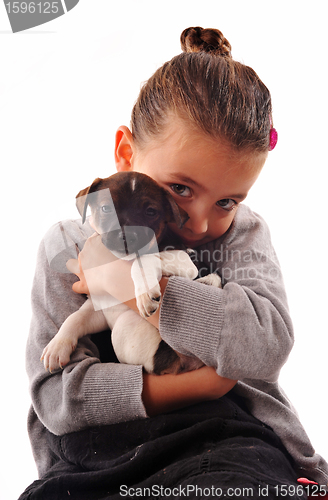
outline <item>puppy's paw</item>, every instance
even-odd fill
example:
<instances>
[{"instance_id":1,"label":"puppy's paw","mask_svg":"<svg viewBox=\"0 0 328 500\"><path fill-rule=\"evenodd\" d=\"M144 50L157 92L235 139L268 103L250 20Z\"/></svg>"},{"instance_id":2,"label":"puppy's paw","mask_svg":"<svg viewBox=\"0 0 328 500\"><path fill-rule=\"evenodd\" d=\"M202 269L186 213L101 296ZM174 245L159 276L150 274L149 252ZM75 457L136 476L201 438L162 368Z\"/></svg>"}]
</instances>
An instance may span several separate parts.
<instances>
[{"instance_id":1,"label":"puppy's paw","mask_svg":"<svg viewBox=\"0 0 328 500\"><path fill-rule=\"evenodd\" d=\"M198 278L196 281L204 284L214 286L219 288L223 288L222 287L221 279L219 275L215 273L211 273L213 274L210 274L201 278Z\"/></svg>"},{"instance_id":2,"label":"puppy's paw","mask_svg":"<svg viewBox=\"0 0 328 500\"><path fill-rule=\"evenodd\" d=\"M162 274L165 276L173 276L173 275L193 280L197 277L198 273L197 267L195 265L192 261L188 253L182 250L170 250L168 251L164 251L160 253L160 256L162 264Z\"/></svg>"},{"instance_id":3,"label":"puppy's paw","mask_svg":"<svg viewBox=\"0 0 328 500\"><path fill-rule=\"evenodd\" d=\"M156 285L156 287L149 291L138 296L136 300L138 309L142 317L146 318L152 315L156 312L159 307L161 298L161 294L160 287Z\"/></svg>"},{"instance_id":4,"label":"puppy's paw","mask_svg":"<svg viewBox=\"0 0 328 500\"><path fill-rule=\"evenodd\" d=\"M45 369L50 371L50 373L60 368L61 369L69 363L70 357L72 353L76 347L76 344L72 343L69 339L57 339L55 336L48 345L44 349L41 357L41 361L43 361Z\"/></svg>"}]
</instances>

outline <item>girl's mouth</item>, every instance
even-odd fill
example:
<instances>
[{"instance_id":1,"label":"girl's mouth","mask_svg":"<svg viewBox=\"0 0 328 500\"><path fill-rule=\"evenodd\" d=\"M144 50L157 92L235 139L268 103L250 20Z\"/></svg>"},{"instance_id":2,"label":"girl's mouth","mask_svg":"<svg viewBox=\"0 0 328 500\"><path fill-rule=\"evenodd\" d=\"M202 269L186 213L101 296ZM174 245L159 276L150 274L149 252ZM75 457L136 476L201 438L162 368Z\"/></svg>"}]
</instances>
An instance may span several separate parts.
<instances>
[{"instance_id":1,"label":"girl's mouth","mask_svg":"<svg viewBox=\"0 0 328 500\"><path fill-rule=\"evenodd\" d=\"M205 239L203 238L191 238L181 237L181 239L185 246L195 247L198 246L203 243Z\"/></svg>"},{"instance_id":2,"label":"girl's mouth","mask_svg":"<svg viewBox=\"0 0 328 500\"><path fill-rule=\"evenodd\" d=\"M178 230L175 225L169 226L172 230L179 238L186 247L195 247L207 242L211 240L212 239L205 235L207 234L198 235L198 236L188 233L186 229L184 227L182 230ZM182 233L187 233L186 235Z\"/></svg>"}]
</instances>

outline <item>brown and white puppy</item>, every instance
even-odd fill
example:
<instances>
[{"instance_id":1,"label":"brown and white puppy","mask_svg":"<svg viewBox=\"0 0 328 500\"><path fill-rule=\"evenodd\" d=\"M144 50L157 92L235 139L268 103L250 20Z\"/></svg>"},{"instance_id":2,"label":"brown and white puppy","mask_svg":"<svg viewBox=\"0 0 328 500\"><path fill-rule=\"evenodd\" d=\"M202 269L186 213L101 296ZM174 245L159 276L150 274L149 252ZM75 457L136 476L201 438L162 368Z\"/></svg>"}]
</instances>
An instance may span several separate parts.
<instances>
[{"instance_id":1,"label":"brown and white puppy","mask_svg":"<svg viewBox=\"0 0 328 500\"><path fill-rule=\"evenodd\" d=\"M136 172L119 172L105 179L95 179L91 186L79 192L77 196L77 207L82 217L82 222L85 222L87 207L91 207L92 224L95 229L102 237L102 242L117 258L135 260L131 272L134 283L138 309L143 317L147 317L154 313L159 306L160 296L160 288L158 282L163 273L167 275L180 273L184 276L193 278L197 277L197 269L181 250L177 253L161 254L161 262L158 261L158 252L162 252L168 247L172 249L185 249L179 240L168 228L168 223L173 222L181 229L189 217L187 213L179 207L171 195L147 175ZM142 293L144 286L144 278L148 278L149 283L157 280L157 284L146 293ZM182 262L182 269L178 270L178 257ZM169 263L173 269L168 269ZM165 269L161 269L165 262Z\"/></svg>"},{"instance_id":2,"label":"brown and white puppy","mask_svg":"<svg viewBox=\"0 0 328 500\"><path fill-rule=\"evenodd\" d=\"M178 354L162 340L157 329L144 319L154 313L159 306L161 296L159 282L161 276L177 275L191 279L197 278L198 271L179 241L168 228L168 222L176 223L180 229L188 219L188 214L178 206L172 196L147 175L136 172L119 172L105 179L95 179L91 186L79 192L77 196L77 206L84 224L88 205L91 209L92 225L101 236L103 244L118 258L134 259L131 270L140 315L121 303L96 311L89 297L80 309L67 318L57 334L45 348L42 355L45 367L51 371L67 365L80 337L110 328L112 332L112 344L118 359L123 363L142 365L147 372L156 374L175 373L196 369L203 365L199 359ZM220 278L216 275L211 275L200 280L206 284L220 286ZM145 286L145 280L155 286ZM170 250L164 250L169 246Z\"/></svg>"},{"instance_id":3,"label":"brown and white puppy","mask_svg":"<svg viewBox=\"0 0 328 500\"><path fill-rule=\"evenodd\" d=\"M144 253L149 253L156 243L163 249L165 242L164 238L168 231L167 222L175 222L181 228L190 216L178 206L172 196L147 175L136 172L119 172L105 179L96 178L92 184L78 193L76 203L84 224L88 205L91 209L93 225L99 234L102 234L102 241L116 256L123 257L134 254L144 248Z\"/></svg>"}]
</instances>

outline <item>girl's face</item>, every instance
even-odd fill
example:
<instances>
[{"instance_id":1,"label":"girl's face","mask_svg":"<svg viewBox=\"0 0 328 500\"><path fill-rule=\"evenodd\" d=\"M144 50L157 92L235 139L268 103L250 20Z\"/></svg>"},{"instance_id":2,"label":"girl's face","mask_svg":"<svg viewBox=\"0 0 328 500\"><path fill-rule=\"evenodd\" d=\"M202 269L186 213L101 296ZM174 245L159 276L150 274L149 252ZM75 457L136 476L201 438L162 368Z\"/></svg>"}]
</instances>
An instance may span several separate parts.
<instances>
[{"instance_id":1,"label":"girl's face","mask_svg":"<svg viewBox=\"0 0 328 500\"><path fill-rule=\"evenodd\" d=\"M192 248L216 239L223 235L229 228L233 220L239 205L246 197L250 189L256 180L266 160L267 153L244 153L236 152L227 144L213 139L198 131L188 130L188 126L180 120L174 120L166 129L166 134L159 139L153 139L140 151L136 150L130 131L125 127L121 127L118 132L116 146L116 162L118 170L134 170L145 174L151 177L161 186L171 193L178 205L188 213L189 219L180 230L173 222L170 227L182 240L185 245Z\"/></svg>"}]
</instances>

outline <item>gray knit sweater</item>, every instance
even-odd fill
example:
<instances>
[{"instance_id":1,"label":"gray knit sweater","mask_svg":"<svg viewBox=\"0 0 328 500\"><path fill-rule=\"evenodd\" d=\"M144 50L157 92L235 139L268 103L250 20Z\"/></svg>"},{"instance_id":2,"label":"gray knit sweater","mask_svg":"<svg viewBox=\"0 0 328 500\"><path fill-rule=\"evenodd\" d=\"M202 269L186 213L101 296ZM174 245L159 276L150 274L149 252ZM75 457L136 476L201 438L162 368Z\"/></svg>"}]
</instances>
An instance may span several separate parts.
<instances>
[{"instance_id":1,"label":"gray knit sweater","mask_svg":"<svg viewBox=\"0 0 328 500\"><path fill-rule=\"evenodd\" d=\"M324 484L328 483L328 465L314 450L291 404L278 384L279 371L288 358L293 342L293 331L280 267L271 243L269 231L263 219L244 205L240 205L231 228L222 238L196 249L197 259L206 272L218 271L223 281L223 290L177 277L170 278L163 299L160 318L160 331L164 340L180 353L197 355L206 365L215 366L219 375L239 381L233 390L244 398L253 415L274 429L295 461L300 475ZM68 258L76 257L75 243L82 248L86 238L94 232L89 225L78 220L59 223L47 233L40 246L32 294L33 316L27 346L27 371L29 376L32 402L28 422L30 438L40 477L51 467L51 458L45 435L45 427L57 436L92 426L107 425L129 420L147 418L142 399L142 367L138 366L100 362L98 349L92 341L92 336L81 339L69 365L64 370L51 374L45 371L40 356L44 347L56 333L66 317L80 307L85 299L71 290L72 284L78 279L66 270L65 264Z\"/></svg>"}]
</instances>

